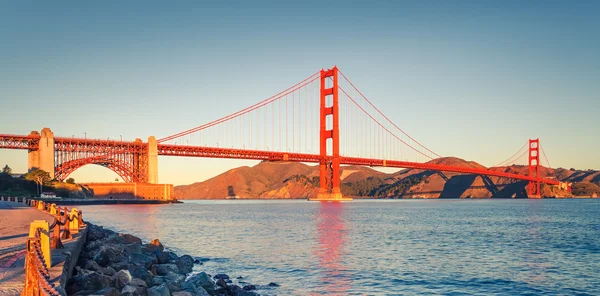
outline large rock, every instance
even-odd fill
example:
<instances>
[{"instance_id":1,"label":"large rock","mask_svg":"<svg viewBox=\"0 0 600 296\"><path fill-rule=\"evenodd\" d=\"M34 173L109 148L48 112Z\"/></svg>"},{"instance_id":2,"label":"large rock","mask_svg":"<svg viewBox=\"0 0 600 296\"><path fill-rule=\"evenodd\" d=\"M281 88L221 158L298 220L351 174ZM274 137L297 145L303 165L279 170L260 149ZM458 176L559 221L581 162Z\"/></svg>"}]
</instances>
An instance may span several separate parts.
<instances>
[{"instance_id":1,"label":"large rock","mask_svg":"<svg viewBox=\"0 0 600 296\"><path fill-rule=\"evenodd\" d=\"M146 296L147 294L147 289L144 287L130 285L126 285L121 291L121 295L124 296Z\"/></svg>"},{"instance_id":2,"label":"large rock","mask_svg":"<svg viewBox=\"0 0 600 296\"><path fill-rule=\"evenodd\" d=\"M225 280L229 280L230 278L227 274L221 273L222 274L217 274L212 277L217 280L221 279Z\"/></svg>"},{"instance_id":3,"label":"large rock","mask_svg":"<svg viewBox=\"0 0 600 296\"><path fill-rule=\"evenodd\" d=\"M175 264L177 263L179 258L175 253L169 252L164 252L168 254L169 258L169 263L175 263Z\"/></svg>"},{"instance_id":4,"label":"large rock","mask_svg":"<svg viewBox=\"0 0 600 296\"><path fill-rule=\"evenodd\" d=\"M147 288L148 286L148 284L144 281L138 278L133 278L129 284L130 285L143 287Z\"/></svg>"},{"instance_id":5,"label":"large rock","mask_svg":"<svg viewBox=\"0 0 600 296\"><path fill-rule=\"evenodd\" d=\"M186 291L178 291L180 292L175 292L171 293L171 296L195 296L191 293Z\"/></svg>"},{"instance_id":6,"label":"large rock","mask_svg":"<svg viewBox=\"0 0 600 296\"><path fill-rule=\"evenodd\" d=\"M139 253L131 253L133 254L129 254L128 258L130 262L145 267L143 268L150 269L151 265L157 262L156 257L157 256Z\"/></svg>"},{"instance_id":7,"label":"large rock","mask_svg":"<svg viewBox=\"0 0 600 296\"><path fill-rule=\"evenodd\" d=\"M153 275L146 269L142 267L138 266L133 266L129 271L132 277L142 279L149 286L151 286L153 282Z\"/></svg>"},{"instance_id":8,"label":"large rock","mask_svg":"<svg viewBox=\"0 0 600 296\"><path fill-rule=\"evenodd\" d=\"M142 252L142 245L139 243L132 243L128 244L124 244L123 247L126 254L131 254L136 253L141 254Z\"/></svg>"},{"instance_id":9,"label":"large rock","mask_svg":"<svg viewBox=\"0 0 600 296\"><path fill-rule=\"evenodd\" d=\"M170 272L164 277L165 281L171 292L177 291L181 291L182 289L181 285L185 282L185 276L177 273L171 272Z\"/></svg>"},{"instance_id":10,"label":"large rock","mask_svg":"<svg viewBox=\"0 0 600 296\"><path fill-rule=\"evenodd\" d=\"M108 287L101 290L94 292L93 295L98 296L121 296L121 294L118 290L113 287Z\"/></svg>"},{"instance_id":11,"label":"large rock","mask_svg":"<svg viewBox=\"0 0 600 296\"><path fill-rule=\"evenodd\" d=\"M242 296L255 296L258 295L254 292L249 291L242 288L236 285L230 285L228 289L229 295Z\"/></svg>"},{"instance_id":12,"label":"large rock","mask_svg":"<svg viewBox=\"0 0 600 296\"><path fill-rule=\"evenodd\" d=\"M71 284L68 289L68 294L73 294L79 291L88 290L97 291L106 287L110 287L112 282L110 277L100 273L95 272L88 274L79 274L75 276L71 279Z\"/></svg>"},{"instance_id":13,"label":"large rock","mask_svg":"<svg viewBox=\"0 0 600 296\"><path fill-rule=\"evenodd\" d=\"M88 241L94 241L99 240L105 237L105 232L103 228L90 223L88 223L87 229L88 233L87 238Z\"/></svg>"},{"instance_id":14,"label":"large rock","mask_svg":"<svg viewBox=\"0 0 600 296\"><path fill-rule=\"evenodd\" d=\"M161 264L172 263L171 261L170 263L169 252L160 252L156 255L158 262L158 264ZM176 263L175 261L174 263Z\"/></svg>"},{"instance_id":15,"label":"large rock","mask_svg":"<svg viewBox=\"0 0 600 296\"><path fill-rule=\"evenodd\" d=\"M101 266L104 267L108 266L111 263L119 261L122 256L123 252L123 248L116 245L102 245L93 257L93 260Z\"/></svg>"},{"instance_id":16,"label":"large rock","mask_svg":"<svg viewBox=\"0 0 600 296\"><path fill-rule=\"evenodd\" d=\"M84 266L85 269L95 271L106 275L111 276L115 274L115 270L109 266L110 267L101 267L99 264L92 260L87 260Z\"/></svg>"},{"instance_id":17,"label":"large rock","mask_svg":"<svg viewBox=\"0 0 600 296\"><path fill-rule=\"evenodd\" d=\"M114 269L115 271L126 270L133 268L135 266L136 266L135 264L128 261L118 261L120 262L115 262L110 264L110 267Z\"/></svg>"},{"instance_id":18,"label":"large rock","mask_svg":"<svg viewBox=\"0 0 600 296\"><path fill-rule=\"evenodd\" d=\"M133 278L129 271L127 270L119 270L112 278L114 288L115 287L120 290L122 290L126 285L130 283Z\"/></svg>"},{"instance_id":19,"label":"large rock","mask_svg":"<svg viewBox=\"0 0 600 296\"><path fill-rule=\"evenodd\" d=\"M177 262L177 266L179 270L180 273L184 274L191 273L193 269L194 264L194 260L191 256L187 255L184 255L179 258Z\"/></svg>"},{"instance_id":20,"label":"large rock","mask_svg":"<svg viewBox=\"0 0 600 296\"><path fill-rule=\"evenodd\" d=\"M166 284L161 284L161 285L153 287L147 290L147 295L150 296L171 296L171 294Z\"/></svg>"},{"instance_id":21,"label":"large rock","mask_svg":"<svg viewBox=\"0 0 600 296\"><path fill-rule=\"evenodd\" d=\"M183 285L182 283L182 287L185 290L184 286L189 288L193 287L198 288L203 288L207 293L211 295L215 295L215 284L213 280L204 272L202 272L191 276Z\"/></svg>"},{"instance_id":22,"label":"large rock","mask_svg":"<svg viewBox=\"0 0 600 296\"><path fill-rule=\"evenodd\" d=\"M158 275L166 276L169 272L179 273L179 269L178 266L174 264L169 263L167 264L156 264L155 267Z\"/></svg>"},{"instance_id":23,"label":"large rock","mask_svg":"<svg viewBox=\"0 0 600 296\"><path fill-rule=\"evenodd\" d=\"M160 242L158 239L155 239L150 242L150 243L143 246L143 251L145 252L157 254L157 253L162 252L164 251L164 247Z\"/></svg>"},{"instance_id":24,"label":"large rock","mask_svg":"<svg viewBox=\"0 0 600 296\"><path fill-rule=\"evenodd\" d=\"M142 240L139 238L135 236L128 234L118 234L123 238L124 242L125 242L129 244L132 243L137 243L141 245L142 244Z\"/></svg>"}]
</instances>

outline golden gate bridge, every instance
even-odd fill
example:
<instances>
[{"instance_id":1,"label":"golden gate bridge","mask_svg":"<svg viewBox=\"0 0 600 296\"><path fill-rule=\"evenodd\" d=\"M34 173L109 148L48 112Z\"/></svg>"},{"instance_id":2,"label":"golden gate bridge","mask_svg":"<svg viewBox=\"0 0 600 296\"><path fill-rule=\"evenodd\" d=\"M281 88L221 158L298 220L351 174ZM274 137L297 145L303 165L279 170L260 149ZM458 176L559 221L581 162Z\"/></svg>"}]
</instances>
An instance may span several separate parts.
<instances>
[{"instance_id":1,"label":"golden gate bridge","mask_svg":"<svg viewBox=\"0 0 600 296\"><path fill-rule=\"evenodd\" d=\"M541 156L550 165L539 139L528 140L519 150L505 161L488 169L438 164L435 160L442 157L416 140L393 122L362 93L336 66L330 69L319 71L271 97L229 115L193 128L162 138L149 137L147 143L138 138L134 141L122 141L67 137L55 137L50 128L44 128L40 133L35 131L27 135L0 134L0 149L22 149L28 151L28 169L42 169L50 173L51 177L62 181L80 167L91 164L104 166L118 174L125 182L158 184L158 156L201 157L315 163L319 163L320 187L317 200L347 200L340 191L340 165L357 165L377 167L405 168L493 176L528 181L527 194L531 197L540 197L540 184L558 185L560 181L540 176ZM525 157L528 168L527 175L503 171L497 168L519 162Z\"/></svg>"}]
</instances>

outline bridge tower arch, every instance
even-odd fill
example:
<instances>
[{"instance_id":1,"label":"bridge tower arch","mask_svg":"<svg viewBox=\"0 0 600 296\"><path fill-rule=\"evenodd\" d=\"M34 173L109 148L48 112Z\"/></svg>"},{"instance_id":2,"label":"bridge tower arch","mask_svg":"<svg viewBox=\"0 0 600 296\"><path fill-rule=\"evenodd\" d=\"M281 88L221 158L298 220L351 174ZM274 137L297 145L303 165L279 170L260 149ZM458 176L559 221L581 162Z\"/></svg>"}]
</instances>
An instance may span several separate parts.
<instances>
[{"instance_id":1,"label":"bridge tower arch","mask_svg":"<svg viewBox=\"0 0 600 296\"><path fill-rule=\"evenodd\" d=\"M538 198L541 196L540 185L540 165L539 167L540 159L539 151L540 147L539 142L539 138L537 139L529 139L529 153L528 162L529 172L529 176L534 177L538 180L534 181L530 181L528 185L528 194L530 198Z\"/></svg>"}]
</instances>

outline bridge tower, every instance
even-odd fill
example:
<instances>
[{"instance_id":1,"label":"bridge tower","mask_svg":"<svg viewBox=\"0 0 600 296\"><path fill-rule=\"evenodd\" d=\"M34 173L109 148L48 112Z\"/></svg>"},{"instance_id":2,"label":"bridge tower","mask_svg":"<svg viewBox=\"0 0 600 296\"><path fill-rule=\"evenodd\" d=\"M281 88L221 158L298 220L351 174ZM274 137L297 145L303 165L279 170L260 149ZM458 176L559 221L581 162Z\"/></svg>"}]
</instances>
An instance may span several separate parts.
<instances>
[{"instance_id":1,"label":"bridge tower","mask_svg":"<svg viewBox=\"0 0 600 296\"><path fill-rule=\"evenodd\" d=\"M320 188L317 198L310 200L327 201L336 201L351 200L351 198L343 198L340 188L340 167L339 144L339 129L338 82L338 68L334 66L332 69L325 70L321 70L320 75L320 131L319 135L320 141L320 160L319 164L320 178ZM328 153L328 140L331 139L331 154ZM332 81L331 87L327 87L327 80Z\"/></svg>"},{"instance_id":2,"label":"bridge tower","mask_svg":"<svg viewBox=\"0 0 600 296\"><path fill-rule=\"evenodd\" d=\"M41 134L39 134L35 131L31 131L30 135L40 135L38 149L36 150L30 149L28 153L28 172L39 169L48 172L52 180L55 176L55 158L54 135L50 128L42 128Z\"/></svg>"},{"instance_id":3,"label":"bridge tower","mask_svg":"<svg viewBox=\"0 0 600 296\"><path fill-rule=\"evenodd\" d=\"M540 171L539 165L540 161L539 148L540 147L539 143L539 139L529 139L529 155L528 160L529 172L529 176L534 177L538 180L536 181L530 181L528 187L528 196L531 198L541 198L540 183L540 174L539 169Z\"/></svg>"}]
</instances>

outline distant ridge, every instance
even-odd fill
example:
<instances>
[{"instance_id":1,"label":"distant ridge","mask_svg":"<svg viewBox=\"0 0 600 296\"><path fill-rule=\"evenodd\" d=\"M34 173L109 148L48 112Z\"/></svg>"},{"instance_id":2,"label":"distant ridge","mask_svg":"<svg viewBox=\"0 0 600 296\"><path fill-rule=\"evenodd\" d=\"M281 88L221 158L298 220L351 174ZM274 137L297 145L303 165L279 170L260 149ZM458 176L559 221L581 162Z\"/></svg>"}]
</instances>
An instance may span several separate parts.
<instances>
[{"instance_id":1,"label":"distant ridge","mask_svg":"<svg viewBox=\"0 0 600 296\"><path fill-rule=\"evenodd\" d=\"M345 196L352 196L356 198L508 198L526 197L525 188L527 182L523 181L515 182L506 178L410 169L406 169L390 174L383 173L367 167L355 166L341 166L342 192ZM235 197L242 199L255 198L274 199L303 198L314 197L318 194L319 179L318 166L311 166L301 163L264 161L252 167L244 166L235 168L205 181L175 187L175 196L179 199L223 199ZM560 168L556 169L542 167L540 171L543 176L573 183L573 194L586 196L600 195L600 171L585 171ZM478 163L453 157L433 159L429 163L476 168L486 168ZM542 195L546 197L572 197L571 193L560 191L552 186L542 186ZM493 170L523 174L529 169L525 166L512 165L514 166L491 168Z\"/></svg>"}]
</instances>

